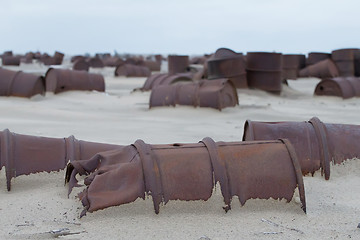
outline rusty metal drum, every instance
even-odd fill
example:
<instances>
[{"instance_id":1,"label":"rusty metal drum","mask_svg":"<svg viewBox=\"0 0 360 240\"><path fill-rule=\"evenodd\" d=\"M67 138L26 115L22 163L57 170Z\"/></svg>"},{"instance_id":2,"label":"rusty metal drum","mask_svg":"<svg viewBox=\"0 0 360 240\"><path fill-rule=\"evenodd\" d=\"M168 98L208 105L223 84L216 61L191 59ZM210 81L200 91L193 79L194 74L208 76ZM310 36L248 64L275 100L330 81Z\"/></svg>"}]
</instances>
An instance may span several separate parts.
<instances>
[{"instance_id":1,"label":"rusty metal drum","mask_svg":"<svg viewBox=\"0 0 360 240\"><path fill-rule=\"evenodd\" d=\"M331 54L330 53L318 52L310 52L306 60L306 66L312 65L323 60L329 59L331 58Z\"/></svg>"},{"instance_id":2,"label":"rusty metal drum","mask_svg":"<svg viewBox=\"0 0 360 240\"><path fill-rule=\"evenodd\" d=\"M117 145L91 142L78 140L73 136L66 138L54 138L26 135L13 133L7 129L0 132L0 169L5 166L8 192L11 190L11 179L21 175L27 175L32 173L56 171L64 169L68 161L73 161L77 159L88 158L99 152L115 149L122 146Z\"/></svg>"},{"instance_id":3,"label":"rusty metal drum","mask_svg":"<svg viewBox=\"0 0 360 240\"><path fill-rule=\"evenodd\" d=\"M84 71L61 69L50 68L47 72L45 77L46 87L46 91L51 92L58 93L71 90L85 90L90 91L94 90L102 92L106 91L105 90L105 84L104 77L99 74L88 73Z\"/></svg>"},{"instance_id":4,"label":"rusty metal drum","mask_svg":"<svg viewBox=\"0 0 360 240\"><path fill-rule=\"evenodd\" d=\"M207 75L209 80L215 79L228 78L232 81L237 88L247 88L246 67L246 63L244 57L241 53L237 53L229 49L223 48L219 48L212 57L207 60Z\"/></svg>"},{"instance_id":5,"label":"rusty metal drum","mask_svg":"<svg viewBox=\"0 0 360 240\"><path fill-rule=\"evenodd\" d=\"M219 183L225 206L223 208L227 213L231 208L231 201L235 195L243 206L248 199L284 199L288 202L292 199L296 188L298 188L302 210L306 213L306 205L304 185L300 166L293 147L288 140L241 142L216 142L209 137L202 139L199 143L150 145L141 140L137 140L134 144L111 151L99 153L90 158L72 162L67 166L66 180L69 184L69 192L78 185L76 175L87 175L84 182L87 187L80 197L84 209L80 216L84 216L87 212L91 212L113 206L125 204L148 195L152 197L155 214L159 214L160 206L167 203L171 200L206 200L210 198L214 190L215 184Z\"/></svg>"},{"instance_id":6,"label":"rusty metal drum","mask_svg":"<svg viewBox=\"0 0 360 240\"><path fill-rule=\"evenodd\" d=\"M339 71L339 76L347 77L350 76L355 76L355 55L359 55L360 53L360 49L352 49L348 48L350 49L339 49L332 51L332 58L336 65Z\"/></svg>"},{"instance_id":7,"label":"rusty metal drum","mask_svg":"<svg viewBox=\"0 0 360 240\"><path fill-rule=\"evenodd\" d=\"M189 56L185 55L169 55L168 58L168 72L169 74L184 73L188 71L189 63Z\"/></svg>"},{"instance_id":8,"label":"rusty metal drum","mask_svg":"<svg viewBox=\"0 0 360 240\"><path fill-rule=\"evenodd\" d=\"M40 94L44 94L45 90L44 80L42 76L32 74L19 71L14 71L0 68L0 96L12 96L25 97L29 98L35 95Z\"/></svg>"},{"instance_id":9,"label":"rusty metal drum","mask_svg":"<svg viewBox=\"0 0 360 240\"><path fill-rule=\"evenodd\" d=\"M360 97L360 78L358 77L338 77L334 78L328 78L324 79L320 82L316 86L314 94L320 96L336 96L341 97L344 99L355 97Z\"/></svg>"},{"instance_id":10,"label":"rusty metal drum","mask_svg":"<svg viewBox=\"0 0 360 240\"><path fill-rule=\"evenodd\" d=\"M78 58L78 59L74 61L72 69L75 70L82 70L88 72L90 67L90 64L83 58Z\"/></svg>"},{"instance_id":11,"label":"rusty metal drum","mask_svg":"<svg viewBox=\"0 0 360 240\"><path fill-rule=\"evenodd\" d=\"M334 62L330 59L326 59L309 66L299 71L299 77L311 77L324 78L335 77L339 76L339 72L337 67Z\"/></svg>"},{"instance_id":12,"label":"rusty metal drum","mask_svg":"<svg viewBox=\"0 0 360 240\"><path fill-rule=\"evenodd\" d=\"M3 56L2 59L2 65L5 66L19 66L21 61L21 56Z\"/></svg>"},{"instance_id":13,"label":"rusty metal drum","mask_svg":"<svg viewBox=\"0 0 360 240\"><path fill-rule=\"evenodd\" d=\"M264 140L269 140L281 138L288 138L294 147L300 163L303 174L313 173L320 169L325 175L327 181L330 177L330 163L338 164L348 159L356 157L360 155L360 149L357 143L360 136L360 125L336 124L330 124L321 122L318 118L315 117L305 122L260 122L247 120L244 126L244 130L243 141Z\"/></svg>"},{"instance_id":14,"label":"rusty metal drum","mask_svg":"<svg viewBox=\"0 0 360 240\"><path fill-rule=\"evenodd\" d=\"M151 75L151 71L147 67L130 64L125 64L118 66L115 70L115 76L136 77L148 77Z\"/></svg>"},{"instance_id":15,"label":"rusty metal drum","mask_svg":"<svg viewBox=\"0 0 360 240\"><path fill-rule=\"evenodd\" d=\"M247 75L248 83L249 87L271 92L276 93L280 93L282 89L282 70L283 66L282 55L281 53L263 52L248 52L246 58L247 56Z\"/></svg>"},{"instance_id":16,"label":"rusty metal drum","mask_svg":"<svg viewBox=\"0 0 360 240\"><path fill-rule=\"evenodd\" d=\"M170 85L159 85L153 88L151 93L149 107L164 106L187 105L191 105L195 107L208 107L220 110L227 107L235 107L238 103L238 97L236 89L232 82L227 79L217 79L215 80L202 80L197 82L185 83L181 83Z\"/></svg>"}]
</instances>

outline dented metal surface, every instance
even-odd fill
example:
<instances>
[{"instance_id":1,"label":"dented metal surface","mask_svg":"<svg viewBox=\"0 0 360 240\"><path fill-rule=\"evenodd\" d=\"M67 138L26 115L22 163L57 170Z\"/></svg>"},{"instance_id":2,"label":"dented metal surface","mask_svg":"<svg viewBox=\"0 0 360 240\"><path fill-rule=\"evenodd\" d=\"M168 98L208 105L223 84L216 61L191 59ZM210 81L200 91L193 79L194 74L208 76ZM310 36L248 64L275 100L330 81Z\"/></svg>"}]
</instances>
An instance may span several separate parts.
<instances>
[{"instance_id":1,"label":"dented metal surface","mask_svg":"<svg viewBox=\"0 0 360 240\"><path fill-rule=\"evenodd\" d=\"M221 191L224 201L224 210L228 211L231 207L232 198L237 195L242 206L247 200L256 198L263 199L285 199L289 202L292 198L296 187L299 191L303 211L306 212L305 192L300 167L297 161L296 155L290 143L286 140L246 142L215 142L210 138L205 138L201 142L192 144L149 145L140 140L131 145L115 150L100 153L87 160L76 160L67 165L66 180L69 184L69 194L77 184L76 174L86 175L84 182L87 187L79 196L85 208L81 215L98 210L131 202L148 195L152 196L155 213L159 213L161 203L165 204L170 200L209 200L216 182L220 183Z\"/></svg>"},{"instance_id":2,"label":"dented metal surface","mask_svg":"<svg viewBox=\"0 0 360 240\"><path fill-rule=\"evenodd\" d=\"M118 66L115 70L115 76L137 77L147 77L151 75L151 72L148 67L141 66L130 64L125 64Z\"/></svg>"},{"instance_id":3,"label":"dented metal surface","mask_svg":"<svg viewBox=\"0 0 360 240\"><path fill-rule=\"evenodd\" d=\"M305 122L260 122L247 120L244 127L243 141L268 140L283 138L289 139L294 147L300 163L303 175L311 174L320 169L325 173L325 179L330 179L330 163L338 164L348 159L360 156L360 150L356 139L360 139L360 125L334 124L323 123L316 116L310 120Z\"/></svg>"},{"instance_id":4,"label":"dented metal surface","mask_svg":"<svg viewBox=\"0 0 360 240\"><path fill-rule=\"evenodd\" d=\"M27 175L32 173L57 171L65 168L67 163L76 159L89 158L98 152L107 151L113 149L120 148L121 146L109 144L90 142L78 140L73 136L66 138L53 138L16 134L6 129L0 133L0 168L5 167L8 191L11 191L11 179L21 175Z\"/></svg>"},{"instance_id":5,"label":"dented metal surface","mask_svg":"<svg viewBox=\"0 0 360 240\"><path fill-rule=\"evenodd\" d=\"M281 53L259 52L248 52L246 57L247 61L247 75L248 83L249 87L271 92L276 93L280 93L282 89L282 67L283 69L282 55Z\"/></svg>"},{"instance_id":6,"label":"dented metal surface","mask_svg":"<svg viewBox=\"0 0 360 240\"><path fill-rule=\"evenodd\" d=\"M51 92L57 93L72 90L85 90L90 91L94 90L103 92L105 90L105 86L104 77L100 74L96 74L90 73L83 71L63 69L48 68L50 69L47 72L45 77L46 87L46 91Z\"/></svg>"},{"instance_id":7,"label":"dented metal surface","mask_svg":"<svg viewBox=\"0 0 360 240\"><path fill-rule=\"evenodd\" d=\"M26 73L19 71L14 71L0 68L0 96L12 96L25 97L29 98L37 94L44 94L45 91L44 80L42 76Z\"/></svg>"},{"instance_id":8,"label":"dented metal surface","mask_svg":"<svg viewBox=\"0 0 360 240\"><path fill-rule=\"evenodd\" d=\"M358 77L335 77L337 78L332 78L322 79L317 85L314 92L315 95L324 96L336 96L341 97L344 99L346 99L354 97L360 97L360 78Z\"/></svg>"},{"instance_id":9,"label":"dented metal surface","mask_svg":"<svg viewBox=\"0 0 360 240\"><path fill-rule=\"evenodd\" d=\"M299 71L299 77L311 77L324 78L335 77L339 76L339 72L334 62L330 59L327 59L320 61L303 69Z\"/></svg>"},{"instance_id":10,"label":"dented metal surface","mask_svg":"<svg viewBox=\"0 0 360 240\"><path fill-rule=\"evenodd\" d=\"M180 83L172 85L160 85L152 89L150 97L149 106L150 108L158 106L190 105L196 107L211 107L220 110L227 107L233 107L238 105L238 97L236 89L232 82L226 79L217 79L215 80L203 80L198 82L184 83Z\"/></svg>"},{"instance_id":11,"label":"dented metal surface","mask_svg":"<svg viewBox=\"0 0 360 240\"><path fill-rule=\"evenodd\" d=\"M229 78L234 84L236 88L246 88L248 87L246 75L246 63L244 57L241 53L237 53L229 49L223 48L219 48L212 57L207 60L207 75L209 80L223 78Z\"/></svg>"},{"instance_id":12,"label":"dented metal surface","mask_svg":"<svg viewBox=\"0 0 360 240\"><path fill-rule=\"evenodd\" d=\"M183 81L187 82L192 81L193 73L189 72L190 73L180 73L172 75L170 74L163 73L159 73L153 74L147 78L143 86L140 90L145 91L151 90L153 88L162 85L169 85L178 82L183 82Z\"/></svg>"}]
</instances>

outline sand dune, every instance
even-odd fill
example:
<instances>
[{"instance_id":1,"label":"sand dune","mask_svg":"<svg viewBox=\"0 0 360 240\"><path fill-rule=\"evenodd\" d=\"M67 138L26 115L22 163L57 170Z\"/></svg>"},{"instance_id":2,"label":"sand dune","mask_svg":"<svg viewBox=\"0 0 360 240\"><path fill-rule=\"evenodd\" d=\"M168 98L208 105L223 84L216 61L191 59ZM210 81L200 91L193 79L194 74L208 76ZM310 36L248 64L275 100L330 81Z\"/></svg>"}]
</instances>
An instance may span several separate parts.
<instances>
[{"instance_id":1,"label":"sand dune","mask_svg":"<svg viewBox=\"0 0 360 240\"><path fill-rule=\"evenodd\" d=\"M74 197L82 189L75 189L68 200L67 189L64 185L64 171L49 173L34 174L13 179L11 192L6 192L6 182L4 168L0 173L0 239L29 238L33 239L48 238L44 233L54 229L67 228L80 234L62 237L66 239L197 239L205 236L211 239L336 239L360 239L360 230L356 228L360 221L359 211L360 187L360 159L355 159L336 166L332 166L330 180L326 181L318 174L304 178L308 212L305 216L295 199L289 204L275 200L250 200L242 207L233 199L233 209L225 214L220 189L216 190L210 201L187 202L173 201L162 207L158 216L154 213L151 198L144 201L140 199L133 203L114 207L88 214L80 220L78 217L82 209L81 203ZM315 115L324 122L335 123L360 124L360 98L354 98L345 100L335 97L321 97L313 96L313 91L319 79L301 79L289 82L280 97L258 90L238 90L240 106L219 110L207 108L195 108L187 106L148 108L150 92L132 92L133 89L143 85L145 78L131 78L113 77L114 68L90 69L104 74L106 83L106 93L72 91L55 95L35 96L30 99L11 97L0 97L0 129L8 128L17 133L53 137L62 137L73 135L82 140L128 145L139 139L154 144L180 142L184 143L197 142L207 136L217 141L241 141L245 119L264 121L306 121ZM22 65L13 69L43 73L47 70L40 66Z\"/></svg>"}]
</instances>

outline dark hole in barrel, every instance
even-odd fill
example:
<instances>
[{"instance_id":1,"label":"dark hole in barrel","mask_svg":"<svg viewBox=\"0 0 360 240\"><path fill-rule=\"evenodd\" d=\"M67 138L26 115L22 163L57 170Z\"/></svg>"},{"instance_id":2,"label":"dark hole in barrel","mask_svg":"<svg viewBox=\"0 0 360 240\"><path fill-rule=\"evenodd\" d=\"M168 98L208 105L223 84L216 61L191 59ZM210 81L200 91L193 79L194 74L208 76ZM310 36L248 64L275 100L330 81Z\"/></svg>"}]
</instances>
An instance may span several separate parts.
<instances>
[{"instance_id":1,"label":"dark hole in barrel","mask_svg":"<svg viewBox=\"0 0 360 240\"><path fill-rule=\"evenodd\" d=\"M325 89L323 88L325 87L321 86L318 88L322 91Z\"/></svg>"},{"instance_id":2,"label":"dark hole in barrel","mask_svg":"<svg viewBox=\"0 0 360 240\"><path fill-rule=\"evenodd\" d=\"M62 86L59 88L64 89L65 89L65 86Z\"/></svg>"}]
</instances>

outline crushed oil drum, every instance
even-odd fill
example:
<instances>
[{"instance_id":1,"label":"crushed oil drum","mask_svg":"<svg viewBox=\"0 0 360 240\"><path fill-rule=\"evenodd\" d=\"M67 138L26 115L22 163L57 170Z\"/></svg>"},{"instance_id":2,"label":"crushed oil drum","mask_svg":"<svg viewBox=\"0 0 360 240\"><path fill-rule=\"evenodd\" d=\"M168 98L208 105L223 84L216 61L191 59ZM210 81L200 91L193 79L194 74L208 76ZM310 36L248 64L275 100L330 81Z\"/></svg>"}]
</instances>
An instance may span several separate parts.
<instances>
[{"instance_id":1,"label":"crushed oil drum","mask_svg":"<svg viewBox=\"0 0 360 240\"><path fill-rule=\"evenodd\" d=\"M207 200L211 197L215 184L219 182L225 206L223 207L225 211L230 210L232 197L237 195L242 206L248 199L286 199L288 203L293 197L295 189L299 190L302 211L306 212L305 191L300 166L291 143L287 140L240 142L216 142L209 138L204 138L200 143L151 145L138 140L133 144L115 150L99 153L88 159L75 160L68 164L65 181L69 183L69 195L74 186L78 186L76 175L86 175L84 182L87 187L79 196L84 207L81 216L94 211L135 201L138 197L145 199L146 195L152 196L155 213L159 213L161 203L165 204L172 200Z\"/></svg>"}]
</instances>

